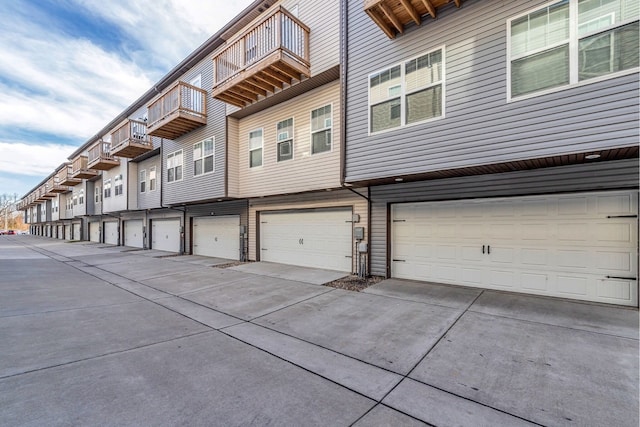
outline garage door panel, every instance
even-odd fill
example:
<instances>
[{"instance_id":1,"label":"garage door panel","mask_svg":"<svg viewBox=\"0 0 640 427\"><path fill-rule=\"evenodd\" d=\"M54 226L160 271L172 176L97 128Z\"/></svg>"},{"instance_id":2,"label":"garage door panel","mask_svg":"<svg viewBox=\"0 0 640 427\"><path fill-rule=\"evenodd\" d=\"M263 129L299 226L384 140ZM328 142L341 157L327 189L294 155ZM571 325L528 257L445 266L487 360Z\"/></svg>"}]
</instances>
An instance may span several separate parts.
<instances>
[{"instance_id":1,"label":"garage door panel","mask_svg":"<svg viewBox=\"0 0 640 427\"><path fill-rule=\"evenodd\" d=\"M152 248L154 249L172 252L180 252L180 219L170 220L164 219L160 220L152 220Z\"/></svg>"},{"instance_id":2,"label":"garage door panel","mask_svg":"<svg viewBox=\"0 0 640 427\"><path fill-rule=\"evenodd\" d=\"M104 243L118 245L118 222L112 221L110 222L104 222Z\"/></svg>"},{"instance_id":3,"label":"garage door panel","mask_svg":"<svg viewBox=\"0 0 640 427\"><path fill-rule=\"evenodd\" d=\"M239 215L228 215L230 216L208 217L195 217L193 220L193 254L198 255L230 259L237 260L240 258L240 236L239 231L240 223L240 219Z\"/></svg>"},{"instance_id":4,"label":"garage door panel","mask_svg":"<svg viewBox=\"0 0 640 427\"><path fill-rule=\"evenodd\" d=\"M637 249L637 192L611 192L527 197L508 199L488 199L481 201L429 202L391 205L391 273L393 277L450 283L554 296L630 305L637 305L638 294L637 281L609 281L606 276L635 278L638 270ZM491 246L491 252L482 253L482 245ZM632 215L632 218L617 218L621 215ZM456 225L452 235L452 224Z\"/></svg>"},{"instance_id":5,"label":"garage door panel","mask_svg":"<svg viewBox=\"0 0 640 427\"><path fill-rule=\"evenodd\" d=\"M96 222L89 223L89 225L90 241L95 242L99 242L100 240L100 223Z\"/></svg>"},{"instance_id":6,"label":"garage door panel","mask_svg":"<svg viewBox=\"0 0 640 427\"><path fill-rule=\"evenodd\" d=\"M351 210L342 209L336 210L302 211L280 212L268 212L262 213L260 218L261 246L261 260L266 261L344 271L351 271L352 235Z\"/></svg>"},{"instance_id":7,"label":"garage door panel","mask_svg":"<svg viewBox=\"0 0 640 427\"><path fill-rule=\"evenodd\" d=\"M143 248L144 244L143 227L143 220L126 220L124 223L124 245L130 247Z\"/></svg>"}]
</instances>

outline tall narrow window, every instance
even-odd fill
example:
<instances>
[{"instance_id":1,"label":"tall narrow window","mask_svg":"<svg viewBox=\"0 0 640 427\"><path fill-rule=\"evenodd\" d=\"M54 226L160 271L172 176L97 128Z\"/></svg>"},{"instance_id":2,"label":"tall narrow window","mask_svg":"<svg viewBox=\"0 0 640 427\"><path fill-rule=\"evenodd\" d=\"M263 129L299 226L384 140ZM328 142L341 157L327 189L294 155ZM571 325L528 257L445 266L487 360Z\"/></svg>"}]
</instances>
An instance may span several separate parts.
<instances>
[{"instance_id":1,"label":"tall narrow window","mask_svg":"<svg viewBox=\"0 0 640 427\"><path fill-rule=\"evenodd\" d=\"M105 180L103 184L104 192L104 198L106 199L111 197L111 178L109 178Z\"/></svg>"},{"instance_id":2,"label":"tall narrow window","mask_svg":"<svg viewBox=\"0 0 640 427\"><path fill-rule=\"evenodd\" d=\"M293 118L289 118L289 119L281 121L277 124L277 162L293 159Z\"/></svg>"},{"instance_id":3,"label":"tall narrow window","mask_svg":"<svg viewBox=\"0 0 640 427\"><path fill-rule=\"evenodd\" d=\"M182 180L183 153L181 149L172 153L168 154L167 159L167 182L173 182Z\"/></svg>"},{"instance_id":4,"label":"tall narrow window","mask_svg":"<svg viewBox=\"0 0 640 427\"><path fill-rule=\"evenodd\" d=\"M332 137L332 105L327 105L311 112L311 154L315 154L332 150L331 149Z\"/></svg>"},{"instance_id":5,"label":"tall narrow window","mask_svg":"<svg viewBox=\"0 0 640 427\"><path fill-rule=\"evenodd\" d=\"M79 190L78 199L78 203L79 205L83 205L84 203L84 189L80 189L82 190Z\"/></svg>"},{"instance_id":6,"label":"tall narrow window","mask_svg":"<svg viewBox=\"0 0 640 427\"><path fill-rule=\"evenodd\" d=\"M251 168L255 167L262 166L263 162L263 130L261 129L250 132L249 137L249 167Z\"/></svg>"},{"instance_id":7,"label":"tall narrow window","mask_svg":"<svg viewBox=\"0 0 640 427\"><path fill-rule=\"evenodd\" d=\"M123 194L123 178L122 174L115 176L114 182L115 192L115 196L118 196Z\"/></svg>"},{"instance_id":8,"label":"tall narrow window","mask_svg":"<svg viewBox=\"0 0 640 427\"><path fill-rule=\"evenodd\" d=\"M155 191L156 189L156 166L151 166L149 172L149 191Z\"/></svg>"},{"instance_id":9,"label":"tall narrow window","mask_svg":"<svg viewBox=\"0 0 640 427\"><path fill-rule=\"evenodd\" d=\"M139 173L139 177L140 193L145 193L146 191L146 170L141 170Z\"/></svg>"},{"instance_id":10,"label":"tall narrow window","mask_svg":"<svg viewBox=\"0 0 640 427\"><path fill-rule=\"evenodd\" d=\"M194 168L194 176L206 174L214 171L214 138L210 138L194 144L193 154Z\"/></svg>"},{"instance_id":11,"label":"tall narrow window","mask_svg":"<svg viewBox=\"0 0 640 427\"><path fill-rule=\"evenodd\" d=\"M101 202L101 188L98 186L96 186L94 192L94 201L96 204Z\"/></svg>"}]
</instances>

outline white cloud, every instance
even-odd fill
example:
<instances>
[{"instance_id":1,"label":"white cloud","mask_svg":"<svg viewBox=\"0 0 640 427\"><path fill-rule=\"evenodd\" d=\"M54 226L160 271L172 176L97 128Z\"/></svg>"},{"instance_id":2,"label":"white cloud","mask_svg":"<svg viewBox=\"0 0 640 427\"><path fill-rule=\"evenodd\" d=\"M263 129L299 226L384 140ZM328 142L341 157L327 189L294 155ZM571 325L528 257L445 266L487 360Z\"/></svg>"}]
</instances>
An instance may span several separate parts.
<instances>
[{"instance_id":1,"label":"white cloud","mask_svg":"<svg viewBox=\"0 0 640 427\"><path fill-rule=\"evenodd\" d=\"M0 172L20 175L41 176L43 178L50 174L59 166L66 161L68 156L73 152L74 147L64 145L54 144L40 145L36 146L18 142L0 142Z\"/></svg>"}]
</instances>

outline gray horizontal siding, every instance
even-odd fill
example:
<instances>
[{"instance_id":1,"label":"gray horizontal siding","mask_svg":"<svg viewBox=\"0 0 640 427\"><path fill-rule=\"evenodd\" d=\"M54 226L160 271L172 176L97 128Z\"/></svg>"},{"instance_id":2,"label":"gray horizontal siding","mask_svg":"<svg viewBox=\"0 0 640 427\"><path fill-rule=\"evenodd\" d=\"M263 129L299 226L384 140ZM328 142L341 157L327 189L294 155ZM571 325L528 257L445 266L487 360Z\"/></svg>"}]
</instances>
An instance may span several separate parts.
<instances>
[{"instance_id":1,"label":"gray horizontal siding","mask_svg":"<svg viewBox=\"0 0 640 427\"><path fill-rule=\"evenodd\" d=\"M226 162L226 147L225 122L226 108L224 103L211 97L211 89L213 85L213 63L211 58L207 57L183 76L180 81L189 81L199 74L202 75L202 88L207 91L207 124L188 133L175 140L163 139L162 162L162 177L163 205L172 205L189 202L209 200L225 196ZM215 137L215 172L203 176L193 177L193 144L211 137ZM167 183L166 168L166 155L181 149L183 150L183 181Z\"/></svg>"},{"instance_id":2,"label":"gray horizontal siding","mask_svg":"<svg viewBox=\"0 0 640 427\"><path fill-rule=\"evenodd\" d=\"M477 198L517 196L563 192L593 191L638 188L639 184L638 159L547 168L524 171L407 183L371 187L371 272L375 275L386 275L387 257L387 206L392 203L447 200Z\"/></svg>"},{"instance_id":3,"label":"gray horizontal siding","mask_svg":"<svg viewBox=\"0 0 640 427\"><path fill-rule=\"evenodd\" d=\"M231 201L207 204L192 206L187 207L187 224L185 228L188 231L185 233L186 247L186 253L192 253L191 244L192 239L190 223L193 217L211 216L240 215L240 225L248 226L248 204L247 200L239 200L237 201Z\"/></svg>"},{"instance_id":4,"label":"gray horizontal siding","mask_svg":"<svg viewBox=\"0 0 640 427\"><path fill-rule=\"evenodd\" d=\"M138 173L136 177L132 177L132 182L135 182L137 195L137 209L150 209L159 208L161 204L162 179L161 178L161 163L162 157L158 155L138 163L137 167ZM156 166L156 187L155 191L149 191L149 176L150 168ZM146 191L143 193L140 192L140 184L139 175L142 170L144 170L146 174Z\"/></svg>"},{"instance_id":5,"label":"gray horizontal siding","mask_svg":"<svg viewBox=\"0 0 640 427\"><path fill-rule=\"evenodd\" d=\"M363 11L361 4L347 1L348 19L348 50L346 108L347 122L346 181L355 181L463 167L636 145L640 135L639 126L638 73L631 74L512 102L507 101L506 23L509 18L548 2L541 0L514 2L493 2L486 0L466 0L460 10L452 6L443 9L436 20L427 18L421 27L412 26L402 35L390 41ZM436 120L372 135L368 135L368 75L440 46L445 46L445 117Z\"/></svg>"}]
</instances>

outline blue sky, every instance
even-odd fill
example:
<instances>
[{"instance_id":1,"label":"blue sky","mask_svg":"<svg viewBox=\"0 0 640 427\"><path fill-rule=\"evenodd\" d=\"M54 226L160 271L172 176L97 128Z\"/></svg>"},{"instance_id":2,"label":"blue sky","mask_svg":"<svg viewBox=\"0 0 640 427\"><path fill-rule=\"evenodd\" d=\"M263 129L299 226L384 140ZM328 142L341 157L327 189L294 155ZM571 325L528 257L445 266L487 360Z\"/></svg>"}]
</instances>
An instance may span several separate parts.
<instances>
[{"instance_id":1,"label":"blue sky","mask_svg":"<svg viewBox=\"0 0 640 427\"><path fill-rule=\"evenodd\" d=\"M210 36L252 2L249 0L0 0L0 142L0 194L23 196L67 159L71 153L95 134Z\"/></svg>"}]
</instances>

